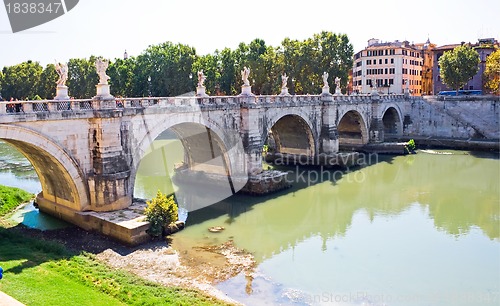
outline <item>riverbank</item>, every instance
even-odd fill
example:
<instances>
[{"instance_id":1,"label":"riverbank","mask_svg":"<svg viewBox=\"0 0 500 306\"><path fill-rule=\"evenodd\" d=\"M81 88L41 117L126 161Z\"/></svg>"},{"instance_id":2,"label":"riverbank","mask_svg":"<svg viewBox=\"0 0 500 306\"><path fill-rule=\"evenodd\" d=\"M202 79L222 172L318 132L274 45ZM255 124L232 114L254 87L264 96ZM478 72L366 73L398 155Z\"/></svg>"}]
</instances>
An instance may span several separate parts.
<instances>
[{"instance_id":1,"label":"riverbank","mask_svg":"<svg viewBox=\"0 0 500 306\"><path fill-rule=\"evenodd\" d=\"M414 139L416 144L418 148L437 149L467 150L470 151L493 152L500 152L500 140L482 139L459 139L453 138L431 137L413 137L411 138L405 138L404 140Z\"/></svg>"},{"instance_id":2,"label":"riverbank","mask_svg":"<svg viewBox=\"0 0 500 306\"><path fill-rule=\"evenodd\" d=\"M73 304L90 305L120 305L124 304L137 305L227 305L236 303L211 286L211 278L201 279L204 273L182 265L176 252L164 241L157 241L134 249L126 247L98 234L87 232L75 227L43 232L20 225L11 224L3 218L11 210L3 209L0 219L0 264L4 269L4 277L0 282L0 290L28 305L67 305L70 298ZM13 192L19 192L6 187ZM229 245L226 250L232 250Z\"/></svg>"}]
</instances>

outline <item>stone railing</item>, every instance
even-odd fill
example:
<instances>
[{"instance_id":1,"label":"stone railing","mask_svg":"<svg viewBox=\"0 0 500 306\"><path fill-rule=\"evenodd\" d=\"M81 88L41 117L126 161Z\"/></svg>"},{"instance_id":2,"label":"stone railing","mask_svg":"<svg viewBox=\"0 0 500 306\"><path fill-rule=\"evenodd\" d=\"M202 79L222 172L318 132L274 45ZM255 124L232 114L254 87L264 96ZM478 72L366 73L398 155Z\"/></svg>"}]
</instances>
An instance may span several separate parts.
<instances>
[{"instance_id":1,"label":"stone railing","mask_svg":"<svg viewBox=\"0 0 500 306\"><path fill-rule=\"evenodd\" d=\"M290 95L229 96L191 97L155 97L133 98L118 98L107 100L85 99L57 100L8 101L4 101L0 102L0 115L6 115L71 111L89 111L119 109L148 108L153 107L198 107L202 109L236 107L247 106L245 107L272 106L297 106L326 103L330 102L343 103L367 103L375 101L381 102L388 101L403 100L409 98L404 95L389 94L376 96L366 95Z\"/></svg>"}]
</instances>

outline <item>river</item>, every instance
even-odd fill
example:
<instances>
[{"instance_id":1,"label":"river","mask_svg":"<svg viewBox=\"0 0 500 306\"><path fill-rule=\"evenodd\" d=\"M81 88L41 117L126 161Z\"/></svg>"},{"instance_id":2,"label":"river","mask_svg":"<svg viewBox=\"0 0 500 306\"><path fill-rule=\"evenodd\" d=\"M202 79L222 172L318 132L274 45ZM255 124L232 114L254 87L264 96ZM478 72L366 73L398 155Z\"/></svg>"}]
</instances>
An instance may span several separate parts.
<instances>
[{"instance_id":1,"label":"river","mask_svg":"<svg viewBox=\"0 0 500 306\"><path fill-rule=\"evenodd\" d=\"M251 305L498 305L500 300L500 161L497 154L475 153L463 151L436 151L428 150L405 156L376 156L371 165L343 172L308 168L284 168L295 182L292 188L272 195L260 197L236 195L211 206L189 213L185 230L175 234L174 240L195 245L219 244L231 239L236 246L253 254L257 263L252 279L239 275L216 286L235 300ZM0 143L0 184L11 185L35 192L40 188L36 176L25 159L4 143ZM168 170L157 164L154 154L166 154L159 141L158 151L143 158L136 182L135 195L141 197L153 197L158 189L168 193L173 190L169 179L162 175ZM207 229L213 226L223 226L226 230L212 234ZM173 161L181 157L173 156Z\"/></svg>"}]
</instances>

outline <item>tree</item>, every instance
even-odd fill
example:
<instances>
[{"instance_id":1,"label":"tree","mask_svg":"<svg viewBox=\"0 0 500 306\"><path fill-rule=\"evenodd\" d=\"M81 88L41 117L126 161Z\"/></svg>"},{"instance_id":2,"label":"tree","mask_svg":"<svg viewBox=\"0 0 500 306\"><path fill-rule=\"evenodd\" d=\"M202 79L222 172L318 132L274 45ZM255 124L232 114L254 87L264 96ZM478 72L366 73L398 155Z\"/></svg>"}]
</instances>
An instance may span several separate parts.
<instances>
[{"instance_id":1,"label":"tree","mask_svg":"<svg viewBox=\"0 0 500 306\"><path fill-rule=\"evenodd\" d=\"M98 76L96 72L95 64L96 56L92 56L88 59L70 59L68 63L68 78L67 85L69 88L69 92L70 96L80 99L89 99L96 95L96 85L98 84L99 80Z\"/></svg>"},{"instance_id":2,"label":"tree","mask_svg":"<svg viewBox=\"0 0 500 306\"><path fill-rule=\"evenodd\" d=\"M486 60L486 67L484 73L484 82L485 80L484 89L491 93L495 93L500 96L500 49L499 49L489 55Z\"/></svg>"},{"instance_id":3,"label":"tree","mask_svg":"<svg viewBox=\"0 0 500 306\"><path fill-rule=\"evenodd\" d=\"M161 44L149 46L142 54L137 57L137 62L135 71L134 92L145 97L149 92L148 76L151 78L151 91L153 96L174 96L183 94L194 91L193 80L188 77L192 72L193 68L193 64L196 58L196 53L195 49L186 45L178 44L175 45L169 41Z\"/></svg>"},{"instance_id":4,"label":"tree","mask_svg":"<svg viewBox=\"0 0 500 306\"><path fill-rule=\"evenodd\" d=\"M37 95L43 99L52 99L56 94L56 83L58 79L58 75L55 69L55 64L48 64L41 74L37 89Z\"/></svg>"},{"instance_id":5,"label":"tree","mask_svg":"<svg viewBox=\"0 0 500 306\"><path fill-rule=\"evenodd\" d=\"M135 77L134 72L136 68L136 58L130 57L126 59L117 59L113 62L109 64L109 69L108 67L107 73L110 77L109 84L110 82L111 94L117 96L126 97L130 97L139 96L134 91L134 85Z\"/></svg>"},{"instance_id":6,"label":"tree","mask_svg":"<svg viewBox=\"0 0 500 306\"><path fill-rule=\"evenodd\" d=\"M478 72L480 59L479 58L479 54L469 46L464 44L464 45L457 47L451 51L446 51L439 59L440 75L444 83L451 88L456 89L458 96L458 90L462 87Z\"/></svg>"},{"instance_id":7,"label":"tree","mask_svg":"<svg viewBox=\"0 0 500 306\"><path fill-rule=\"evenodd\" d=\"M147 206L145 210L146 220L150 223L149 234L153 236L159 236L163 233L163 228L173 222L178 221L178 208L173 195L168 196L164 194L158 190L156 197L151 200L147 202Z\"/></svg>"},{"instance_id":8,"label":"tree","mask_svg":"<svg viewBox=\"0 0 500 306\"><path fill-rule=\"evenodd\" d=\"M43 69L41 65L37 62L33 62L30 60L20 64L8 67L4 67L3 72L2 90L1 95L6 99L15 98L23 100L26 99L33 99L37 94L38 86Z\"/></svg>"}]
</instances>

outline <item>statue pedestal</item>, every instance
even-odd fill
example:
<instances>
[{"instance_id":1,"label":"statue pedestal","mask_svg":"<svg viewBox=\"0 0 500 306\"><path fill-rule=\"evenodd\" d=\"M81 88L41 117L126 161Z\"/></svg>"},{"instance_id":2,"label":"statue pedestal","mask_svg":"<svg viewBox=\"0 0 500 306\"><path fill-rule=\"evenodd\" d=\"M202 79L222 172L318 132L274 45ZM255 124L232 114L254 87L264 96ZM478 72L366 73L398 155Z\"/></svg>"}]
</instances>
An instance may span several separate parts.
<instances>
[{"instance_id":1,"label":"statue pedestal","mask_svg":"<svg viewBox=\"0 0 500 306\"><path fill-rule=\"evenodd\" d=\"M205 91L206 89L206 87L204 86L198 86L196 92L196 96L199 97L208 97L208 96Z\"/></svg>"},{"instance_id":2,"label":"statue pedestal","mask_svg":"<svg viewBox=\"0 0 500 306\"><path fill-rule=\"evenodd\" d=\"M251 91L251 86L249 85L242 85L242 91L240 95L241 96L254 96Z\"/></svg>"},{"instance_id":3,"label":"statue pedestal","mask_svg":"<svg viewBox=\"0 0 500 306\"><path fill-rule=\"evenodd\" d=\"M322 95L330 95L329 86L324 86L322 89Z\"/></svg>"},{"instance_id":4,"label":"statue pedestal","mask_svg":"<svg viewBox=\"0 0 500 306\"><path fill-rule=\"evenodd\" d=\"M370 95L373 96L379 96L379 95L378 91L376 87L375 86L372 90Z\"/></svg>"},{"instance_id":5,"label":"statue pedestal","mask_svg":"<svg viewBox=\"0 0 500 306\"><path fill-rule=\"evenodd\" d=\"M68 94L68 87L64 85L57 85L56 90L56 97L54 97L54 100L69 100L70 98Z\"/></svg>"},{"instance_id":6,"label":"statue pedestal","mask_svg":"<svg viewBox=\"0 0 500 306\"><path fill-rule=\"evenodd\" d=\"M281 93L278 95L283 96L290 96L289 91L288 93L288 88L286 87L282 87L281 89Z\"/></svg>"},{"instance_id":7,"label":"statue pedestal","mask_svg":"<svg viewBox=\"0 0 500 306\"><path fill-rule=\"evenodd\" d=\"M337 96L342 95L341 90L341 89L337 87L335 91L335 94L333 94Z\"/></svg>"},{"instance_id":8,"label":"statue pedestal","mask_svg":"<svg viewBox=\"0 0 500 306\"><path fill-rule=\"evenodd\" d=\"M97 91L97 95L93 98L96 99L105 100L114 99L114 98L110 93L110 89L109 84L98 84L97 86L96 84Z\"/></svg>"}]
</instances>

